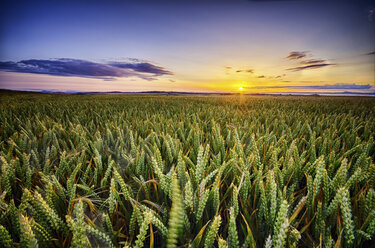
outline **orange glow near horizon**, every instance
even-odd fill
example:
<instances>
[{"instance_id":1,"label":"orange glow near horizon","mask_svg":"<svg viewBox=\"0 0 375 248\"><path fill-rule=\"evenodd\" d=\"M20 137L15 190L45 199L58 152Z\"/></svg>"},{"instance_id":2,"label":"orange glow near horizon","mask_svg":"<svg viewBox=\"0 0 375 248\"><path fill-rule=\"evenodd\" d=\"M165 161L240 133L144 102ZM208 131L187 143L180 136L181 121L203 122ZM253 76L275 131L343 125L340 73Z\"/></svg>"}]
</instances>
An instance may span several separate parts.
<instances>
[{"instance_id":1,"label":"orange glow near horizon","mask_svg":"<svg viewBox=\"0 0 375 248\"><path fill-rule=\"evenodd\" d=\"M174 75L173 82L168 79L160 79L149 81L133 77L116 79L112 81L105 81L100 79L73 77L60 77L56 76L9 72L0 72L1 88L19 90L30 90L35 91L40 90L63 91L61 92L88 91L106 92L115 91L131 92L154 91L173 91L196 92L210 92L215 93L234 92L238 92L242 94L261 93L294 93L298 92L303 93L309 93L313 92L320 93L335 93L347 91L356 92L373 92L374 87L366 90L356 89L357 90L335 89L327 89L309 88L308 86L335 85L341 82L335 81L331 82L327 81L323 82L319 81L291 81L285 82L274 80L261 79L255 78L247 81L245 77L227 75L223 76L216 74L217 79L208 79L200 81L198 77L190 80L179 79L179 75ZM358 85L369 85L368 83L353 83ZM247 79L252 78L249 75Z\"/></svg>"}]
</instances>

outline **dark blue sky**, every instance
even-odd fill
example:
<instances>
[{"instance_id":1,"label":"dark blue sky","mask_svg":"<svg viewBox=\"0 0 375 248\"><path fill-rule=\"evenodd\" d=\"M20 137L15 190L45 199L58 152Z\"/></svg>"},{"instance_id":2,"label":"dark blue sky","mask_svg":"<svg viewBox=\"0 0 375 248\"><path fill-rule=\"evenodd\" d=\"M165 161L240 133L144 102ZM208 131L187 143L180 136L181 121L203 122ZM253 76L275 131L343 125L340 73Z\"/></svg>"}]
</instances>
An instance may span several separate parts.
<instances>
[{"instance_id":1,"label":"dark blue sky","mask_svg":"<svg viewBox=\"0 0 375 248\"><path fill-rule=\"evenodd\" d=\"M244 88L283 86L329 84L373 84L373 55L365 55L375 50L375 26L374 5L369 1L260 1L181 1L177 4L172 1L5 1L1 2L0 33L0 82L2 87L24 88L47 87L59 89L83 89L90 86L99 90L122 89L217 90L229 91ZM306 55L298 59L287 59L290 52L299 52ZM126 68L112 65L117 63L127 64ZM51 80L61 82L54 85ZM252 73L242 73L251 69Z\"/></svg>"}]
</instances>

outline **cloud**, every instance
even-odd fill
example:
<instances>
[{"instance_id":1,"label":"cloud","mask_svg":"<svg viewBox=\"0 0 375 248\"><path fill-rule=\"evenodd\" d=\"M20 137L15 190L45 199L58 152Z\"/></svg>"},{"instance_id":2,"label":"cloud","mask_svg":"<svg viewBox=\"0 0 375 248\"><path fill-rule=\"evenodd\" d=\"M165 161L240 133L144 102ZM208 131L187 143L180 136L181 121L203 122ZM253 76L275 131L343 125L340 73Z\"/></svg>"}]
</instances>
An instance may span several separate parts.
<instances>
[{"instance_id":1,"label":"cloud","mask_svg":"<svg viewBox=\"0 0 375 248\"><path fill-rule=\"evenodd\" d=\"M332 85L327 84L325 85L321 85L313 86L315 85L309 86L304 86L305 88L314 89L343 89L360 90L364 90L371 89L372 86L368 84L364 85L354 84L330 84Z\"/></svg>"},{"instance_id":2,"label":"cloud","mask_svg":"<svg viewBox=\"0 0 375 248\"><path fill-rule=\"evenodd\" d=\"M162 67L154 65L148 62L139 62L135 61L132 63L115 63L111 64L99 63L84 60L65 58L59 58L57 59L47 59L43 60L37 59L23 60L16 62L9 61L7 62L0 62L0 70L14 72L40 74L44 74L56 76L70 76L94 78L98 78L108 80L114 80L114 78L125 77L138 77L147 80L155 80L155 77L165 75L169 75L173 74Z\"/></svg>"},{"instance_id":3,"label":"cloud","mask_svg":"<svg viewBox=\"0 0 375 248\"><path fill-rule=\"evenodd\" d=\"M293 52L290 52L288 56L286 58L290 60L295 60L300 59L306 57L307 57L307 52L305 51L300 52L296 51L291 51Z\"/></svg>"},{"instance_id":4,"label":"cloud","mask_svg":"<svg viewBox=\"0 0 375 248\"><path fill-rule=\"evenodd\" d=\"M259 75L261 76L257 76L257 78L265 78L265 76L263 75Z\"/></svg>"},{"instance_id":5,"label":"cloud","mask_svg":"<svg viewBox=\"0 0 375 248\"><path fill-rule=\"evenodd\" d=\"M372 22L374 13L375 12L374 8L372 8L368 10L368 19L371 23Z\"/></svg>"},{"instance_id":6,"label":"cloud","mask_svg":"<svg viewBox=\"0 0 375 248\"><path fill-rule=\"evenodd\" d=\"M254 70L252 69L248 69L246 70L238 70L235 72L240 73L242 72L249 73L253 74L254 72Z\"/></svg>"},{"instance_id":7,"label":"cloud","mask_svg":"<svg viewBox=\"0 0 375 248\"><path fill-rule=\"evenodd\" d=\"M375 55L375 51L373 51L366 54L367 55Z\"/></svg>"},{"instance_id":8,"label":"cloud","mask_svg":"<svg viewBox=\"0 0 375 248\"><path fill-rule=\"evenodd\" d=\"M309 69L316 69L328 66L335 65L328 62L326 61L328 60L318 59L311 59L309 60L303 60L299 62L300 66L295 67L286 69L286 70L295 71L299 71ZM289 56L286 57L290 60L296 60L307 57L307 52L303 51L305 52L291 52L290 51Z\"/></svg>"},{"instance_id":9,"label":"cloud","mask_svg":"<svg viewBox=\"0 0 375 248\"><path fill-rule=\"evenodd\" d=\"M315 85L308 85L288 86L268 86L248 87L253 89L255 88L258 89L305 89L326 90L371 90L372 86L369 84L363 84L365 85L358 84L352 83L354 84L335 84Z\"/></svg>"},{"instance_id":10,"label":"cloud","mask_svg":"<svg viewBox=\"0 0 375 248\"><path fill-rule=\"evenodd\" d=\"M273 79L279 79L285 76L286 76L286 74L282 74L282 75L273 76L269 76L268 78Z\"/></svg>"},{"instance_id":11,"label":"cloud","mask_svg":"<svg viewBox=\"0 0 375 248\"><path fill-rule=\"evenodd\" d=\"M300 64L305 65L317 64L321 64L326 63L326 60L316 59L311 59L313 60L309 60L301 61Z\"/></svg>"},{"instance_id":12,"label":"cloud","mask_svg":"<svg viewBox=\"0 0 375 248\"><path fill-rule=\"evenodd\" d=\"M319 64L314 64L303 66L291 68L290 68L286 70L295 71L299 71L307 69L316 69L328 66L335 65L335 64L326 63L323 63Z\"/></svg>"},{"instance_id":13,"label":"cloud","mask_svg":"<svg viewBox=\"0 0 375 248\"><path fill-rule=\"evenodd\" d=\"M163 67L154 65L148 62L134 63L127 63L115 62L108 64L111 66L124 69L130 69L137 72L146 73L150 73L156 76L167 75L172 75L172 73L164 68Z\"/></svg>"}]
</instances>

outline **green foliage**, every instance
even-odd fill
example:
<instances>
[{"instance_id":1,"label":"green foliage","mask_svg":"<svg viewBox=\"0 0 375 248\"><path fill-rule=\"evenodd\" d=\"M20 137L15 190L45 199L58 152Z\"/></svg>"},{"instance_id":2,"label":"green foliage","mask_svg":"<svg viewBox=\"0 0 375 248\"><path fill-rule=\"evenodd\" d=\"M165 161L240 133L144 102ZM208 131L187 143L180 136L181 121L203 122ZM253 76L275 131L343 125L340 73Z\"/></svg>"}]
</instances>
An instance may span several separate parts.
<instances>
[{"instance_id":1,"label":"green foliage","mask_svg":"<svg viewBox=\"0 0 375 248\"><path fill-rule=\"evenodd\" d=\"M20 247L25 248L34 248L39 247L38 242L33 231L32 230L29 219L21 214L20 215L20 230L21 228L20 237Z\"/></svg>"},{"instance_id":2,"label":"green foliage","mask_svg":"<svg viewBox=\"0 0 375 248\"><path fill-rule=\"evenodd\" d=\"M346 97L200 96L125 95L86 95L18 93L11 95L0 93L0 180L0 247L251 247L372 247L375 233L375 118L374 99Z\"/></svg>"},{"instance_id":3,"label":"green foliage","mask_svg":"<svg viewBox=\"0 0 375 248\"><path fill-rule=\"evenodd\" d=\"M215 240L218 233L219 228L221 224L221 216L216 216L213 221L209 228L209 229L206 236L204 246L205 248L209 248L213 246Z\"/></svg>"},{"instance_id":4,"label":"green foliage","mask_svg":"<svg viewBox=\"0 0 375 248\"><path fill-rule=\"evenodd\" d=\"M177 247L179 230L180 231L183 224L184 208L183 210L182 198L180 189L177 178L176 177L174 173L172 180L171 187L172 197L171 195L172 201L172 206L170 212L169 222L168 225L168 229L167 246L168 248Z\"/></svg>"},{"instance_id":5,"label":"green foliage","mask_svg":"<svg viewBox=\"0 0 375 248\"><path fill-rule=\"evenodd\" d=\"M72 215L67 215L66 218L67 222L72 233L72 239L71 246L77 248L89 247L90 243L87 236L86 229L87 229L86 225L84 218L84 210L83 203L84 202L80 201L79 202L75 204L74 209Z\"/></svg>"}]
</instances>

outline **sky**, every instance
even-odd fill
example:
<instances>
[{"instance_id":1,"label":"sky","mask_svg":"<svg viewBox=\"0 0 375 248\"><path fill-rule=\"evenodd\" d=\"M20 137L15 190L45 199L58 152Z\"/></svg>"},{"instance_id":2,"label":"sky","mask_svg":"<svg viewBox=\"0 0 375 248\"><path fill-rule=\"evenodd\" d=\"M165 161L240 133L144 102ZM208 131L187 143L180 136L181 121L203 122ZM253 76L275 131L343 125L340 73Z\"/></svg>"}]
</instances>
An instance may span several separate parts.
<instances>
[{"instance_id":1,"label":"sky","mask_svg":"<svg viewBox=\"0 0 375 248\"><path fill-rule=\"evenodd\" d=\"M125 91L129 92L148 91L231 92L259 93L284 92L317 92L321 93L342 92L375 93L375 4L366 0L329 0L323 1L293 0L264 0L142 1L101 1L97 0L85 1L27 1L9 0L0 2L0 88L19 90L47 90L68 92L83 91Z\"/></svg>"}]
</instances>

